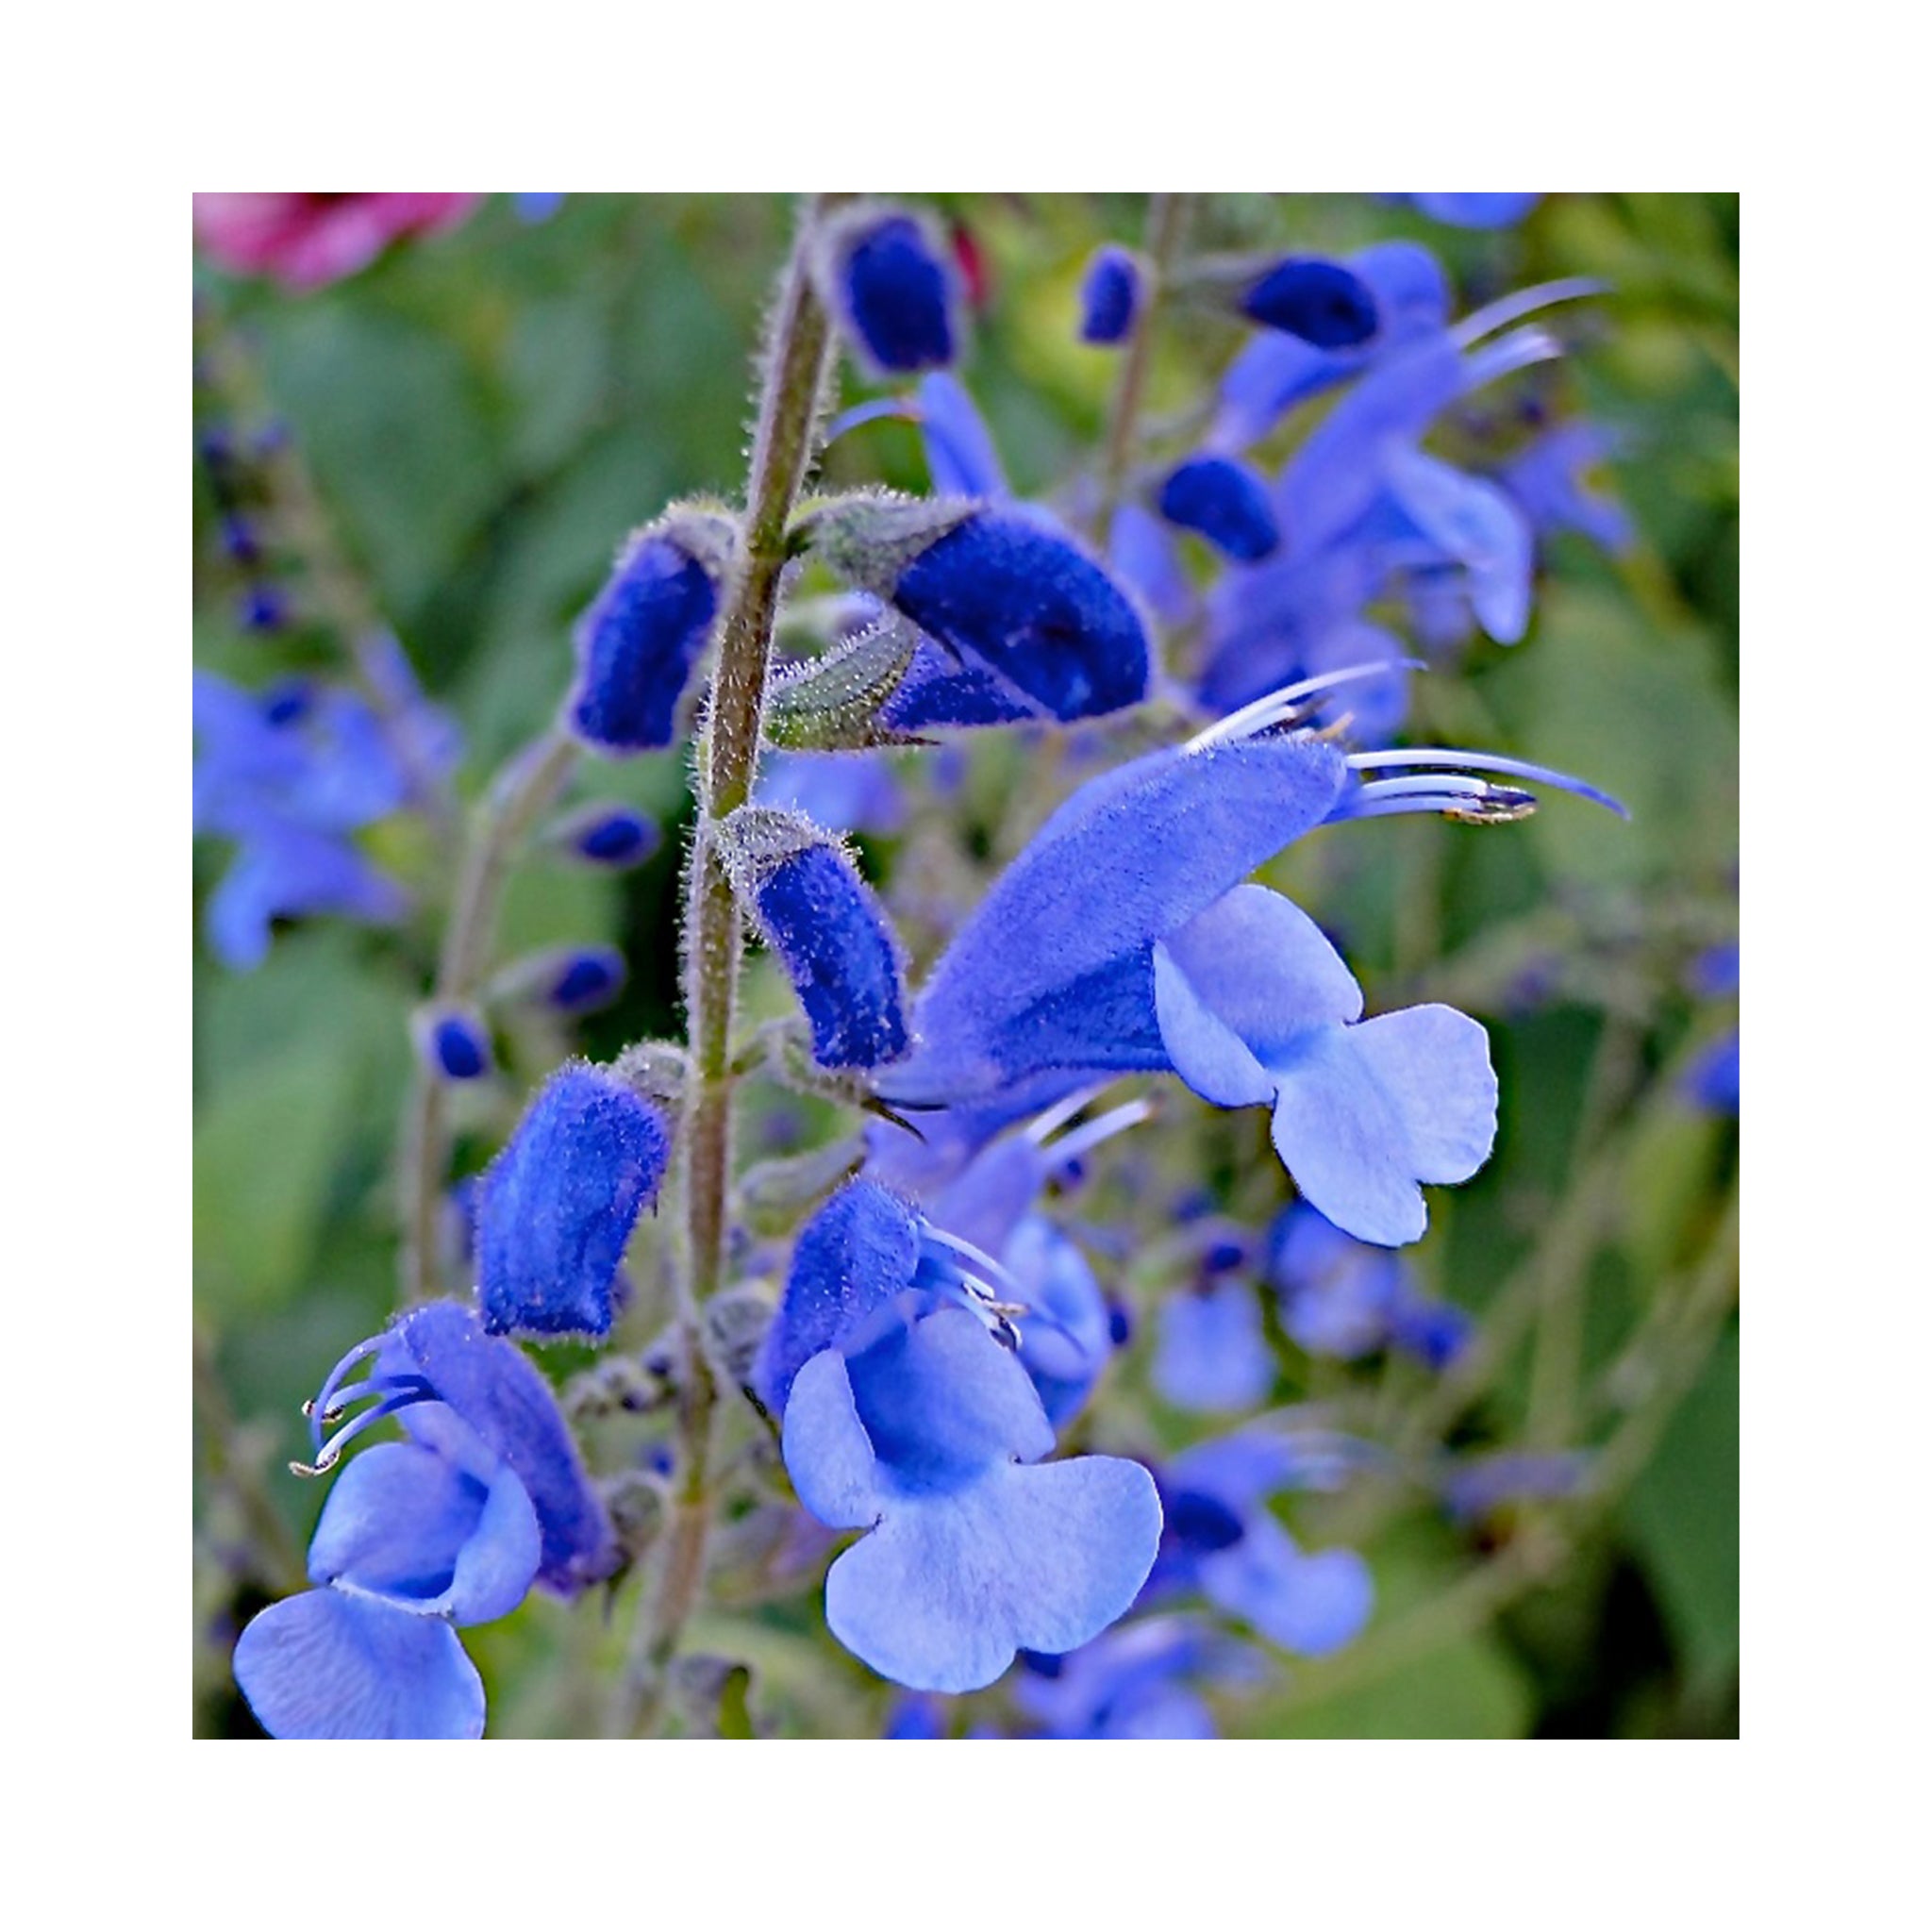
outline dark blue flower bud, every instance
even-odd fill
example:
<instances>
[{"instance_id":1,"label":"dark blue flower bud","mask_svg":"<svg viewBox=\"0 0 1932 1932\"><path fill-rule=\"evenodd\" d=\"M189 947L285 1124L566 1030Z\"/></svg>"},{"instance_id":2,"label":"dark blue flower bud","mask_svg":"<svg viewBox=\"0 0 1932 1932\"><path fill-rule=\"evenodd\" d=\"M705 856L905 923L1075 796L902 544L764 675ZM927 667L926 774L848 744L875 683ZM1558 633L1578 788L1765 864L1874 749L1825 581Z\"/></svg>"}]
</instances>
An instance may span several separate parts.
<instances>
[{"instance_id":1,"label":"dark blue flower bud","mask_svg":"<svg viewBox=\"0 0 1932 1932\"><path fill-rule=\"evenodd\" d=\"M898 947L887 915L840 842L793 813L749 806L734 813L718 828L724 861L766 945L780 958L811 1025L813 1060L826 1068L873 1067L899 1059L908 1049Z\"/></svg>"},{"instance_id":2,"label":"dark blue flower bud","mask_svg":"<svg viewBox=\"0 0 1932 1932\"><path fill-rule=\"evenodd\" d=\"M490 1074L493 1062L490 1030L480 1015L471 1007L444 1004L429 1007L417 1015L413 1028L419 1053L431 1074L453 1081L472 1081Z\"/></svg>"},{"instance_id":3,"label":"dark blue flower bud","mask_svg":"<svg viewBox=\"0 0 1932 1932\"><path fill-rule=\"evenodd\" d=\"M1095 345L1108 345L1124 341L1131 332L1140 303L1141 272L1137 258L1129 250L1108 243L1096 250L1088 266L1081 288L1080 340Z\"/></svg>"},{"instance_id":4,"label":"dark blue flower bud","mask_svg":"<svg viewBox=\"0 0 1932 1932\"><path fill-rule=\"evenodd\" d=\"M1341 264L1318 258L1288 258L1262 273L1248 285L1240 301L1241 311L1253 322L1291 334L1324 350L1351 347L1368 341L1377 330L1377 312L1373 293L1361 278Z\"/></svg>"},{"instance_id":5,"label":"dark blue flower bud","mask_svg":"<svg viewBox=\"0 0 1932 1932\"><path fill-rule=\"evenodd\" d=\"M1198 532L1228 556L1243 562L1255 562L1271 555L1280 544L1280 531L1267 487L1263 479L1242 464L1219 457L1201 457L1183 462L1163 480L1158 496L1158 510L1169 523Z\"/></svg>"},{"instance_id":6,"label":"dark blue flower bud","mask_svg":"<svg viewBox=\"0 0 1932 1932\"><path fill-rule=\"evenodd\" d=\"M726 517L692 510L668 516L636 533L626 544L608 581L575 627L577 675L566 708L566 724L580 740L607 755L621 756L665 747L675 741L678 704L716 626L736 534Z\"/></svg>"},{"instance_id":7,"label":"dark blue flower bud","mask_svg":"<svg viewBox=\"0 0 1932 1932\"><path fill-rule=\"evenodd\" d=\"M1123 591L1057 525L1036 511L937 499L913 502L871 495L841 499L815 509L802 520L796 537L855 585L884 597L970 668L991 673L1040 712L1066 721L1111 712L1145 696L1150 653L1141 622Z\"/></svg>"},{"instance_id":8,"label":"dark blue flower bud","mask_svg":"<svg viewBox=\"0 0 1932 1932\"><path fill-rule=\"evenodd\" d=\"M621 870L641 865L653 856L660 844L660 833L656 822L628 807L600 801L581 808L556 826L552 836L560 847L580 861L605 869Z\"/></svg>"},{"instance_id":9,"label":"dark blue flower bud","mask_svg":"<svg viewBox=\"0 0 1932 1932\"><path fill-rule=\"evenodd\" d=\"M258 632L270 632L280 628L286 624L289 614L288 601L273 584L258 583L251 586L242 595L238 606L239 621L244 628Z\"/></svg>"},{"instance_id":10,"label":"dark blue flower bud","mask_svg":"<svg viewBox=\"0 0 1932 1932\"><path fill-rule=\"evenodd\" d=\"M259 560L261 554L260 544L253 524L240 513L231 511L221 519L221 534L223 546L227 556L238 564L248 565Z\"/></svg>"},{"instance_id":11,"label":"dark blue flower bud","mask_svg":"<svg viewBox=\"0 0 1932 1932\"><path fill-rule=\"evenodd\" d=\"M589 1012L609 1005L621 992L628 974L622 953L608 945L585 947L556 947L511 961L492 981L485 995L490 1002L523 1001L543 1005L570 1016Z\"/></svg>"},{"instance_id":12,"label":"dark blue flower bud","mask_svg":"<svg viewBox=\"0 0 1932 1932\"><path fill-rule=\"evenodd\" d=\"M957 354L956 283L945 247L921 221L904 211L874 206L850 209L827 228L816 260L822 295L842 325L869 373L885 377L950 366Z\"/></svg>"},{"instance_id":13,"label":"dark blue flower bud","mask_svg":"<svg viewBox=\"0 0 1932 1932\"><path fill-rule=\"evenodd\" d=\"M551 1075L530 1103L510 1140L482 1177L476 1202L477 1295L487 1331L499 1334L605 1336L612 1325L619 1264L641 1209L654 1204L673 1150L669 1113L605 1069L572 1061Z\"/></svg>"}]
</instances>

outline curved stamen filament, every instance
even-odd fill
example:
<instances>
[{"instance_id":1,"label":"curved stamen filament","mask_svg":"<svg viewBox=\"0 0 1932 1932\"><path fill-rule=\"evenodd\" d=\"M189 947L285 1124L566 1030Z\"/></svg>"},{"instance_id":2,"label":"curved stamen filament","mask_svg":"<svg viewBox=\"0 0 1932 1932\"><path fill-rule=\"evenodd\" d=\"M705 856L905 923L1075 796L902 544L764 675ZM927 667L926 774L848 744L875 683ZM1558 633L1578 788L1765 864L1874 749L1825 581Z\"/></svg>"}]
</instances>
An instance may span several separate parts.
<instances>
[{"instance_id":1,"label":"curved stamen filament","mask_svg":"<svg viewBox=\"0 0 1932 1932\"><path fill-rule=\"evenodd\" d=\"M1566 302L1610 292L1610 284L1595 278L1577 276L1554 280L1517 291L1468 314L1450 330L1450 338L1460 348L1469 348L1483 338L1507 326L1528 315Z\"/></svg>"},{"instance_id":2,"label":"curved stamen filament","mask_svg":"<svg viewBox=\"0 0 1932 1932\"><path fill-rule=\"evenodd\" d=\"M292 1474L305 1477L324 1474L335 1466L348 1443L375 1424L408 1407L439 1399L433 1390L419 1377L409 1377L407 1383L385 1384L391 1391L380 1403L345 1424L320 1450L312 1465L291 1460L289 1466Z\"/></svg>"},{"instance_id":3,"label":"curved stamen filament","mask_svg":"<svg viewBox=\"0 0 1932 1932\"><path fill-rule=\"evenodd\" d=\"M1472 393L1520 369L1549 360L1560 359L1564 353L1562 345L1545 330L1533 325L1498 338L1472 352L1465 365L1464 394Z\"/></svg>"},{"instance_id":4,"label":"curved stamen filament","mask_svg":"<svg viewBox=\"0 0 1932 1932\"><path fill-rule=\"evenodd\" d=\"M884 397L858 404L838 415L827 426L822 445L827 447L850 431L872 422L882 420L900 420L917 423L923 421L922 412L910 398Z\"/></svg>"},{"instance_id":5,"label":"curved stamen filament","mask_svg":"<svg viewBox=\"0 0 1932 1932\"><path fill-rule=\"evenodd\" d=\"M1400 671L1426 669L1422 659L1392 658L1345 667L1300 681L1266 694L1213 724L1187 742L1183 749L1192 752L1234 739L1249 737L1280 724L1292 723L1312 707L1304 707L1303 700L1342 685Z\"/></svg>"},{"instance_id":6,"label":"curved stamen filament","mask_svg":"<svg viewBox=\"0 0 1932 1932\"><path fill-rule=\"evenodd\" d=\"M1155 1110L1151 1100L1140 1098L1123 1104L1071 1131L1057 1141L1042 1145L1041 1150L1055 1168L1063 1168L1106 1141L1147 1120Z\"/></svg>"},{"instance_id":7,"label":"curved stamen filament","mask_svg":"<svg viewBox=\"0 0 1932 1932\"><path fill-rule=\"evenodd\" d=\"M1449 772L1492 773L1550 785L1594 802L1627 820L1628 810L1616 797L1574 776L1556 770L1501 755L1438 747L1404 747L1351 754L1346 762L1357 771L1407 767L1443 767Z\"/></svg>"}]
</instances>

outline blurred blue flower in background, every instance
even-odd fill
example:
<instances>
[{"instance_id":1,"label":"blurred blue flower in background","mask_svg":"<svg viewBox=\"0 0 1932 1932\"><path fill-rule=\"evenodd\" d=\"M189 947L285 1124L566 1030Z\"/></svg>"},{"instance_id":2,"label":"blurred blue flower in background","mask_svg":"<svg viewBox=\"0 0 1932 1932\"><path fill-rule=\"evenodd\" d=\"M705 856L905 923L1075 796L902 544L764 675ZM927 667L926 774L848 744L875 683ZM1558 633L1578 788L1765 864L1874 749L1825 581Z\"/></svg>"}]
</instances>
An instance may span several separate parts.
<instances>
[{"instance_id":1,"label":"blurred blue flower in background","mask_svg":"<svg viewBox=\"0 0 1932 1932\"><path fill-rule=\"evenodd\" d=\"M363 854L351 836L412 803L412 784L383 721L364 699L349 691L295 678L253 694L205 670L194 672L193 725L197 745L193 785L193 829L235 842L236 858L205 908L205 937L218 958L236 971L257 967L267 957L275 920L327 915L377 924L394 923L408 910L408 895ZM456 740L440 714L425 706L418 724L441 772L454 763Z\"/></svg>"}]
</instances>

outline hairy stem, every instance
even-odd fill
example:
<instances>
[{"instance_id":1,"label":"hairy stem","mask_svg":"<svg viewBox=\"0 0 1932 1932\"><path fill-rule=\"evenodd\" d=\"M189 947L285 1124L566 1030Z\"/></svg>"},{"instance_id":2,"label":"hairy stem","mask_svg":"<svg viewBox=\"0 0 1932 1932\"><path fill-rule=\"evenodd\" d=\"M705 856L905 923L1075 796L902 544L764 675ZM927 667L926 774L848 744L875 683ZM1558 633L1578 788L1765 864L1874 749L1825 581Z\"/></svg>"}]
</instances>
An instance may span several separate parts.
<instances>
[{"instance_id":1,"label":"hairy stem","mask_svg":"<svg viewBox=\"0 0 1932 1932\"><path fill-rule=\"evenodd\" d=\"M819 197L801 224L779 297L760 396L744 518L741 571L722 625L719 656L699 757L700 814L689 874L686 923L690 1080L680 1142L687 1254L679 1283L684 1379L679 1407L679 1474L658 1576L626 1674L633 1702L626 1728L637 1734L655 1728L661 1704L664 1673L702 1590L710 1511L710 1437L718 1386L703 1342L702 1306L721 1286L730 1169L732 1083L729 1048L741 949L740 913L714 841L716 824L748 800L752 790L788 525L812 460L831 346L829 321L809 278L807 258L812 228L832 197Z\"/></svg>"},{"instance_id":2,"label":"hairy stem","mask_svg":"<svg viewBox=\"0 0 1932 1932\"><path fill-rule=\"evenodd\" d=\"M1109 424L1095 525L1096 539L1104 543L1111 515L1121 497L1131 464L1145 389L1157 318L1185 226L1189 197L1181 194L1156 194L1150 197L1144 243L1145 289L1124 355Z\"/></svg>"}]
</instances>

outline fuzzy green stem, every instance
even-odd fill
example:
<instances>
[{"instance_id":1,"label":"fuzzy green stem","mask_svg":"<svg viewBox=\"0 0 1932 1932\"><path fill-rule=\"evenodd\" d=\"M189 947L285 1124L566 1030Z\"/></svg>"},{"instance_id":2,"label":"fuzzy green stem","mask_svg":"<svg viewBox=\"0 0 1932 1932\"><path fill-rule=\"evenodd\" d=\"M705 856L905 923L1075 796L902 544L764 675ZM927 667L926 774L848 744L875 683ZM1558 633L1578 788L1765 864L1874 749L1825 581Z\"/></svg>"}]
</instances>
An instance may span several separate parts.
<instances>
[{"instance_id":1,"label":"fuzzy green stem","mask_svg":"<svg viewBox=\"0 0 1932 1932\"><path fill-rule=\"evenodd\" d=\"M802 222L779 297L760 397L744 519L741 572L725 614L699 760L700 816L689 874L686 923L690 1075L681 1147L687 1254L679 1286L684 1374L679 1409L679 1476L658 1579L627 1670L632 1706L625 1729L644 1734L658 1724L665 1673L702 1590L711 1509L709 1452L718 1386L703 1343L702 1308L722 1282L731 1147L732 1074L729 1052L741 947L740 911L716 845L714 826L752 794L788 525L812 461L832 344L829 321L812 284L807 257L813 227L833 197L821 196Z\"/></svg>"}]
</instances>

